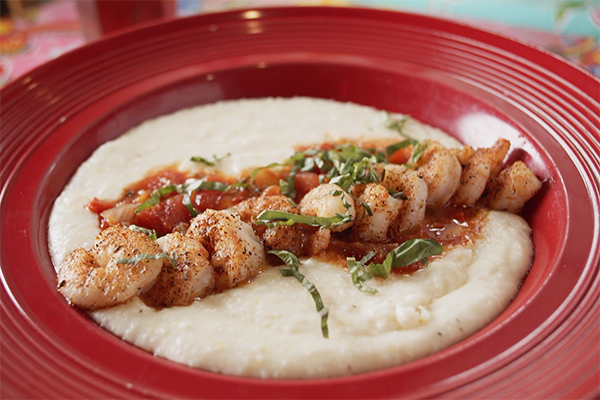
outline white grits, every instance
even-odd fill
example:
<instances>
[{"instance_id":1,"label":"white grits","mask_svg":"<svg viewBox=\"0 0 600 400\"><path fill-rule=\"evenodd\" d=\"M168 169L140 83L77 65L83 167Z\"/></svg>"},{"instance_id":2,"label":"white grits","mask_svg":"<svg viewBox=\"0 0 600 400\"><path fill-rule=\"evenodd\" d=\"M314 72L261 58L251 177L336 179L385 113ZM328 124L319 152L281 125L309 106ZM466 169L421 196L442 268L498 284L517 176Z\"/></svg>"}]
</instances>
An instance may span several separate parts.
<instances>
[{"instance_id":1,"label":"white grits","mask_svg":"<svg viewBox=\"0 0 600 400\"><path fill-rule=\"evenodd\" d=\"M433 353L460 341L483 327L505 309L517 292L520 282L528 270L533 253L529 227L521 217L509 213L489 212L481 238L447 254L411 276L393 275L385 281L372 280L367 283L379 291L375 296L359 291L352 283L348 272L342 268L313 260L305 260L299 269L318 289L329 312L329 339L322 338L319 317L310 294L295 279L282 276L277 268L271 268L246 285L195 302L187 307L174 307L156 311L136 299L123 305L90 313L91 319L125 340L156 355L192 366L229 374L268 378L320 378L358 373L401 364ZM98 232L97 217L83 208L92 198L116 199L125 186L143 178L151 168L175 164L194 156L210 158L232 153L215 167L233 176L249 168L282 161L292 155L296 145L319 143L340 138L398 137L398 133L385 128L386 113L355 104L305 98L269 99L228 101L184 110L143 123L117 139L101 146L81 167L56 201L49 222L49 244L54 263L58 265L70 251L81 246L89 248ZM457 141L438 130L409 119L403 132L417 139L432 138L449 147L459 146ZM183 161L179 168L194 169L194 163Z\"/></svg>"}]
</instances>

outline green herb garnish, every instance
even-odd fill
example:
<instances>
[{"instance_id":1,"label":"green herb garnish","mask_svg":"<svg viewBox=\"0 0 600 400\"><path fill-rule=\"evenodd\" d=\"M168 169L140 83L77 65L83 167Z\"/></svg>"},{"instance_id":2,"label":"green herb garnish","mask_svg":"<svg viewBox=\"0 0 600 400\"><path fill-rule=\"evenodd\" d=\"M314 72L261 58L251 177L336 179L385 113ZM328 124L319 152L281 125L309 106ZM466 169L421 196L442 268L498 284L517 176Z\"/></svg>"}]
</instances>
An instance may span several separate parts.
<instances>
[{"instance_id":1,"label":"green herb garnish","mask_svg":"<svg viewBox=\"0 0 600 400\"><path fill-rule=\"evenodd\" d=\"M404 164L409 168L414 168L417 162L423 154L427 148L429 143L427 142L423 143L421 142L415 141L416 143L414 145L410 160L407 164Z\"/></svg>"},{"instance_id":2,"label":"green herb garnish","mask_svg":"<svg viewBox=\"0 0 600 400\"><path fill-rule=\"evenodd\" d=\"M365 255L358 263L354 257L348 257L347 260L348 267L353 283L359 290L373 294L377 293L377 290L362 284L367 281L373 278L367 269L366 264L376 253L372 251Z\"/></svg>"},{"instance_id":3,"label":"green herb garnish","mask_svg":"<svg viewBox=\"0 0 600 400\"><path fill-rule=\"evenodd\" d=\"M155 240L157 239L157 234L155 230L145 228L132 224L128 226L129 229L134 231L143 233L147 234L150 238L150 239Z\"/></svg>"},{"instance_id":4,"label":"green herb garnish","mask_svg":"<svg viewBox=\"0 0 600 400\"><path fill-rule=\"evenodd\" d=\"M280 271L283 276L292 276L302 283L303 287L308 290L314 301L317 311L321 318L321 328L323 337L328 339L328 330L327 321L329 310L324 305L321 297L317 289L304 275L299 272L299 267L300 263L297 257L291 252L284 250L272 250L268 252L275 255L277 255L289 268L281 268Z\"/></svg>"},{"instance_id":5,"label":"green herb garnish","mask_svg":"<svg viewBox=\"0 0 600 400\"><path fill-rule=\"evenodd\" d=\"M171 263L174 267L176 265L177 255L174 251L171 256L165 253L158 253L154 255L153 254L141 253L136 254L134 257L128 258L121 258L116 261L117 263L122 264L134 265L145 259L155 259L153 260L165 259Z\"/></svg>"},{"instance_id":6,"label":"green herb garnish","mask_svg":"<svg viewBox=\"0 0 600 400\"><path fill-rule=\"evenodd\" d=\"M216 155L213 155L213 159L212 161L202 157L198 156L194 156L190 158L190 161L195 162L199 162L204 164L208 166L214 166L220 162L223 159L231 155L232 154L228 153L227 154L221 157L217 157Z\"/></svg>"},{"instance_id":7,"label":"green herb garnish","mask_svg":"<svg viewBox=\"0 0 600 400\"><path fill-rule=\"evenodd\" d=\"M295 177L298 172L315 172L321 175L322 182L336 183L346 192L352 185L360 183L379 183L379 176L374 170L372 164L387 162L385 154L374 149L364 149L351 144L341 144L329 150L310 149L303 151L297 152L283 164L272 164L254 170L251 175L251 181L261 169L277 166L291 166L289 175L280 182L281 193L289 197L294 198L296 194L295 189Z\"/></svg>"},{"instance_id":8,"label":"green herb garnish","mask_svg":"<svg viewBox=\"0 0 600 400\"><path fill-rule=\"evenodd\" d=\"M353 220L352 214L341 214L337 213L334 217L324 217L310 216L275 210L265 210L258 215L254 222L259 225L265 225L271 228L278 225L290 226L298 223L325 229L335 228Z\"/></svg>"},{"instance_id":9,"label":"green herb garnish","mask_svg":"<svg viewBox=\"0 0 600 400\"><path fill-rule=\"evenodd\" d=\"M407 138L401 142L396 143L387 147L385 151L386 156L389 157L397 150L412 145L413 149L410 160L404 165L408 168L414 168L417 162L428 146L428 142L423 143L415 139L409 137L403 133L404 126L411 117L405 116L398 119L392 117L391 114L387 113L386 127L389 129L395 130L402 136Z\"/></svg>"},{"instance_id":10,"label":"green herb garnish","mask_svg":"<svg viewBox=\"0 0 600 400\"><path fill-rule=\"evenodd\" d=\"M366 263L376 254L374 252L370 252L359 261L352 257L347 258L348 266L354 285L362 291L368 292L373 294L378 291L362 284L373 277L387 278L392 269L401 268L419 261L423 261L434 255L438 255L442 253L444 249L442 245L433 239L412 239L403 243L388 253L382 264L371 263L367 267Z\"/></svg>"},{"instance_id":11,"label":"green herb garnish","mask_svg":"<svg viewBox=\"0 0 600 400\"><path fill-rule=\"evenodd\" d=\"M395 130L400 134L405 137L407 137L403 132L404 127L406 123L410 118L409 116L405 115L404 115L399 118L394 118L391 113L387 112L386 113L386 118L385 125L388 129Z\"/></svg>"}]
</instances>

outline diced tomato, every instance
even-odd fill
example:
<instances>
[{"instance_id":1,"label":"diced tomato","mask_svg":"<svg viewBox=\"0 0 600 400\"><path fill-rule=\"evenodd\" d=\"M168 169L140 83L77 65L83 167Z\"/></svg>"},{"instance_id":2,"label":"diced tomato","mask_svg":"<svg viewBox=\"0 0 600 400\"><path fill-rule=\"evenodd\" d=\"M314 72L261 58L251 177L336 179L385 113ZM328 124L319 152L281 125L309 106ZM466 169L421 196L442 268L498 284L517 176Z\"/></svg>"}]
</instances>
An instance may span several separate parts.
<instances>
[{"instance_id":1,"label":"diced tomato","mask_svg":"<svg viewBox=\"0 0 600 400\"><path fill-rule=\"evenodd\" d=\"M264 189L270 186L277 185L281 177L269 168L265 168L258 171L254 177L254 185L261 189Z\"/></svg>"},{"instance_id":2,"label":"diced tomato","mask_svg":"<svg viewBox=\"0 0 600 400\"><path fill-rule=\"evenodd\" d=\"M183 197L182 193L169 198L154 206L141 211L136 214L135 224L142 227L155 230L159 236L170 233L180 222L189 222L192 216L182 203Z\"/></svg>"},{"instance_id":3,"label":"diced tomato","mask_svg":"<svg viewBox=\"0 0 600 400\"><path fill-rule=\"evenodd\" d=\"M97 214L99 214L108 209L112 208L116 206L116 201L102 200L95 197L86 205L86 208L91 212Z\"/></svg>"},{"instance_id":4,"label":"diced tomato","mask_svg":"<svg viewBox=\"0 0 600 400\"><path fill-rule=\"evenodd\" d=\"M390 156L388 160L390 163L397 164L402 164L406 163L410 159L412 148L412 146L408 146L410 147L405 147L397 150L393 153Z\"/></svg>"},{"instance_id":5,"label":"diced tomato","mask_svg":"<svg viewBox=\"0 0 600 400\"><path fill-rule=\"evenodd\" d=\"M238 189L236 190L231 190L223 194L219 200L218 209L226 209L230 208L236 204L237 204L252 197L252 192L248 190L244 189Z\"/></svg>"},{"instance_id":6,"label":"diced tomato","mask_svg":"<svg viewBox=\"0 0 600 400\"><path fill-rule=\"evenodd\" d=\"M295 182L294 186L297 194L296 201L300 200L312 189L320 185L319 177L316 173L312 172L307 172L301 171L296 174L295 178Z\"/></svg>"},{"instance_id":7,"label":"diced tomato","mask_svg":"<svg viewBox=\"0 0 600 400\"><path fill-rule=\"evenodd\" d=\"M220 198L224 193L220 191L210 190L200 190L192 196L194 206L199 212L203 212L207 209L217 209L219 202Z\"/></svg>"},{"instance_id":8,"label":"diced tomato","mask_svg":"<svg viewBox=\"0 0 600 400\"><path fill-rule=\"evenodd\" d=\"M281 195L281 191L279 185L268 186L265 190L262 191L261 196L270 196Z\"/></svg>"}]
</instances>

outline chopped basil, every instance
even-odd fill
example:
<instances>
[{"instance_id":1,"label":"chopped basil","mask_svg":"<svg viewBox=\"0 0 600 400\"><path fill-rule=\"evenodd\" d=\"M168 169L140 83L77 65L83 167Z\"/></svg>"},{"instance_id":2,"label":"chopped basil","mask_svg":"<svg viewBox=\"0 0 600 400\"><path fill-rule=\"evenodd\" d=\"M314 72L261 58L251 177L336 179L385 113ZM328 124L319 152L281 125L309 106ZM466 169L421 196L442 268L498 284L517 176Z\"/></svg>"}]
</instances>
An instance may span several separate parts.
<instances>
[{"instance_id":1,"label":"chopped basil","mask_svg":"<svg viewBox=\"0 0 600 400\"><path fill-rule=\"evenodd\" d=\"M283 164L272 164L254 170L251 175L251 183L259 171L265 168L284 165L291 166L290 174L285 179L280 181L281 193L289 197L294 198L296 194L295 187L295 178L298 171L320 173L322 182L336 183L346 191L353 185L359 183L379 183L379 176L374 170L372 164L387 162L384 152L373 149L364 149L352 144L341 144L329 150L311 149L297 152Z\"/></svg>"},{"instance_id":2,"label":"chopped basil","mask_svg":"<svg viewBox=\"0 0 600 400\"><path fill-rule=\"evenodd\" d=\"M304 275L299 272L299 267L300 263L297 257L291 252L284 250L272 250L268 252L275 255L277 255L289 268L281 268L280 271L283 276L292 276L301 282L302 286L307 289L312 297L318 312L321 318L321 328L323 338L328 338L328 327L327 322L329 310L324 305L321 296L317 289Z\"/></svg>"},{"instance_id":3,"label":"chopped basil","mask_svg":"<svg viewBox=\"0 0 600 400\"><path fill-rule=\"evenodd\" d=\"M163 187L156 190L151 194L150 198L136 208L135 212L137 213L143 210L151 207L160 203L162 198L163 197L174 192L177 192L180 185L169 185Z\"/></svg>"},{"instance_id":4,"label":"chopped basil","mask_svg":"<svg viewBox=\"0 0 600 400\"><path fill-rule=\"evenodd\" d=\"M423 143L419 142L417 142L414 146L409 162L406 166L410 168L414 168L417 162L423 154L428 146L428 142Z\"/></svg>"},{"instance_id":5,"label":"chopped basil","mask_svg":"<svg viewBox=\"0 0 600 400\"><path fill-rule=\"evenodd\" d=\"M404 116L398 119L393 118L391 114L387 113L386 127L390 129L395 130L401 135L407 139L387 147L385 152L388 158L397 150L411 145L413 146L411 157L409 161L405 166L413 169L417 162L424 152L428 145L428 142L422 143L415 139L409 137L403 133L404 126L410 117Z\"/></svg>"},{"instance_id":6,"label":"chopped basil","mask_svg":"<svg viewBox=\"0 0 600 400\"><path fill-rule=\"evenodd\" d=\"M405 139L405 140L395 143L386 147L385 152L386 156L389 158L392 154L398 150L415 144L416 140L412 139Z\"/></svg>"},{"instance_id":7,"label":"chopped basil","mask_svg":"<svg viewBox=\"0 0 600 400\"><path fill-rule=\"evenodd\" d=\"M176 252L173 252L171 256L165 253L158 253L154 255L153 254L141 253L136 254L134 257L128 258L121 258L116 261L117 263L122 264L134 265L145 259L155 259L153 260L165 259L170 262L174 266L175 266L177 258Z\"/></svg>"},{"instance_id":8,"label":"chopped basil","mask_svg":"<svg viewBox=\"0 0 600 400\"><path fill-rule=\"evenodd\" d=\"M198 156L194 156L190 158L190 161L195 162L199 162L204 164L208 166L214 166L223 159L231 155L232 154L228 153L227 154L221 157L217 157L216 155L213 155L213 159L212 161L202 157Z\"/></svg>"},{"instance_id":9,"label":"chopped basil","mask_svg":"<svg viewBox=\"0 0 600 400\"><path fill-rule=\"evenodd\" d=\"M389 129L395 130L401 135L405 137L407 137L403 132L404 127L406 123L410 118L409 116L404 115L399 118L394 118L390 112L386 113L386 119L385 126Z\"/></svg>"},{"instance_id":10,"label":"chopped basil","mask_svg":"<svg viewBox=\"0 0 600 400\"><path fill-rule=\"evenodd\" d=\"M382 264L377 264L373 263L369 264L367 268L369 273L372 277L378 277L387 278L392 269L401 268L419 261L426 260L428 257L441 254L444 249L442 245L433 239L412 239L403 243L388 253Z\"/></svg>"},{"instance_id":11,"label":"chopped basil","mask_svg":"<svg viewBox=\"0 0 600 400\"><path fill-rule=\"evenodd\" d=\"M145 228L132 224L128 226L129 229L134 231L144 233L148 235L152 240L156 240L157 238L157 234L155 230Z\"/></svg>"},{"instance_id":12,"label":"chopped basil","mask_svg":"<svg viewBox=\"0 0 600 400\"><path fill-rule=\"evenodd\" d=\"M255 168L251 173L250 177L250 181L251 185L253 183L256 176L260 171L278 166L284 165L285 164L276 163L272 163L268 165L267 166Z\"/></svg>"},{"instance_id":13,"label":"chopped basil","mask_svg":"<svg viewBox=\"0 0 600 400\"><path fill-rule=\"evenodd\" d=\"M254 222L260 225L267 225L268 227L272 227L280 225L289 226L293 225L297 223L304 224L325 229L335 228L353 220L352 214L341 214L337 213L334 217L324 217L310 216L288 212L275 210L265 210L259 214Z\"/></svg>"},{"instance_id":14,"label":"chopped basil","mask_svg":"<svg viewBox=\"0 0 600 400\"><path fill-rule=\"evenodd\" d=\"M367 286L364 286L363 283L372 278L372 277L365 265L376 253L372 251L365 255L358 263L354 257L348 257L347 262L349 270L353 283L359 290L373 294L377 293L377 290Z\"/></svg>"}]
</instances>

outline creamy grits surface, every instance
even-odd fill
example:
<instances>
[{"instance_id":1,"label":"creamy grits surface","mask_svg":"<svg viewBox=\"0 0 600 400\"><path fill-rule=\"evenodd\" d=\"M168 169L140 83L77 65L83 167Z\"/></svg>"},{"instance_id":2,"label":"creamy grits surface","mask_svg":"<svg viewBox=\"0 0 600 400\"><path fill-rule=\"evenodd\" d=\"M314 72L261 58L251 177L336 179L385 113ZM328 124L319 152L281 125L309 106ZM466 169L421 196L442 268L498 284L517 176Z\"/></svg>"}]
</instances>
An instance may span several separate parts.
<instances>
[{"instance_id":1,"label":"creamy grits surface","mask_svg":"<svg viewBox=\"0 0 600 400\"><path fill-rule=\"evenodd\" d=\"M488 212L480 238L433 260L424 268L411 275L393 274L386 280L374 279L368 283L379 291L375 294L361 292L353 285L347 270L315 259L303 259L300 270L318 289L329 312L329 339L323 338L315 305L307 291L294 278L282 276L278 267L269 268L248 284L196 301L190 306L154 310L136 298L120 306L89 312L90 317L104 328L131 343L158 356L215 372L265 378L321 378L365 372L405 363L446 348L479 330L501 313L516 294L533 256L530 228L520 216L502 212ZM97 216L83 207L93 198L117 199L125 186L142 178L154 168L176 164L183 170L192 170L196 166L187 160L193 156L211 157L229 154L214 167L230 175L237 175L249 168L283 161L293 154L295 146L347 139L398 137L398 133L385 127L386 113L356 104L309 98L269 98L263 99L226 101L184 110L148 121L100 147L79 169L55 203L49 222L49 245L54 264L59 265L68 253L78 247L90 248L99 229ZM433 138L449 148L461 145L456 140L439 130L409 119L403 132L418 140Z\"/></svg>"}]
</instances>

